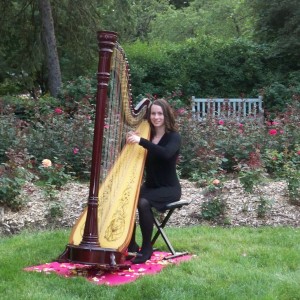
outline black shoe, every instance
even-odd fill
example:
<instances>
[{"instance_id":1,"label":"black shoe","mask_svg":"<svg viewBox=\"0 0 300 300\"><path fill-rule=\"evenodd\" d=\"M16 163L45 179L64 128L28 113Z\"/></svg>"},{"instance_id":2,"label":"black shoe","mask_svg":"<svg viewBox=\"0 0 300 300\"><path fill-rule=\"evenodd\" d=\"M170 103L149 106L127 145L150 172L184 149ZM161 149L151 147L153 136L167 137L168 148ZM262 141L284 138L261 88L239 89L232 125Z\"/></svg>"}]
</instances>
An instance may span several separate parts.
<instances>
[{"instance_id":1,"label":"black shoe","mask_svg":"<svg viewBox=\"0 0 300 300\"><path fill-rule=\"evenodd\" d=\"M139 252L140 248L138 244L136 242L134 243L131 245L130 243L128 247L128 252L133 252L131 253Z\"/></svg>"},{"instance_id":2,"label":"black shoe","mask_svg":"<svg viewBox=\"0 0 300 300\"><path fill-rule=\"evenodd\" d=\"M143 252L145 253L141 252L139 254L141 255L136 256L132 261L131 259L132 264L140 264L144 263L151 258L153 251L152 249L148 251Z\"/></svg>"},{"instance_id":3,"label":"black shoe","mask_svg":"<svg viewBox=\"0 0 300 300\"><path fill-rule=\"evenodd\" d=\"M139 254L140 249L137 243L132 244L134 245L129 245L128 248L127 257L126 255L126 260L129 260L138 256L141 256L140 252Z\"/></svg>"}]
</instances>

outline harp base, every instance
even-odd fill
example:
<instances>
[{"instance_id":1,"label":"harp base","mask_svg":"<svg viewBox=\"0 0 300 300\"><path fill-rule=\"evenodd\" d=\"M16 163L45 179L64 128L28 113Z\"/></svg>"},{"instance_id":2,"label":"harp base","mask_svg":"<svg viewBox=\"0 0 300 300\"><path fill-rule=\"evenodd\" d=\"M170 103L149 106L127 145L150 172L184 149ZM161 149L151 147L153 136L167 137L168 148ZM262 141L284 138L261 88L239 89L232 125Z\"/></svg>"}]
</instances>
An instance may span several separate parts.
<instances>
[{"instance_id":1,"label":"harp base","mask_svg":"<svg viewBox=\"0 0 300 300\"><path fill-rule=\"evenodd\" d=\"M70 244L66 246L65 251L58 257L57 262L68 262L81 264L88 265L93 265L98 267L102 269L111 269L111 270L128 268L124 263L126 258L125 254L114 249L107 248L103 248L92 245L74 245Z\"/></svg>"}]
</instances>

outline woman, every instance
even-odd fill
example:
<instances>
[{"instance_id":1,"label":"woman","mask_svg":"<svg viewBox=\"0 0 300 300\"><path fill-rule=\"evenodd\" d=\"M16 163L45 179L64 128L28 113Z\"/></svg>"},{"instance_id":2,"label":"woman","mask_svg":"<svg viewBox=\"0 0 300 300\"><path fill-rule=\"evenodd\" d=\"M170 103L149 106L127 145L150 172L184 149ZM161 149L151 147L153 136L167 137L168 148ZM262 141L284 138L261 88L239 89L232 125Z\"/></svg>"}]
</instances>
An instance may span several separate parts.
<instances>
[{"instance_id":1,"label":"woman","mask_svg":"<svg viewBox=\"0 0 300 300\"><path fill-rule=\"evenodd\" d=\"M133 144L135 143L147 149L147 156L145 166L145 182L142 184L138 204L139 220L142 236L142 246L138 256L135 257L132 261L133 264L143 263L149 259L153 252L151 241L154 223L151 208L152 207L156 208L158 211L163 210L166 204L180 200L181 194L181 188L176 171L176 164L179 153L181 140L180 136L176 129L175 120L172 109L165 99L157 99L151 105L149 109L147 118L151 129L150 140L143 139L136 132L129 132L127 135L127 143ZM135 230L134 230L132 239L128 248L128 252L138 252L139 247L135 241Z\"/></svg>"}]
</instances>

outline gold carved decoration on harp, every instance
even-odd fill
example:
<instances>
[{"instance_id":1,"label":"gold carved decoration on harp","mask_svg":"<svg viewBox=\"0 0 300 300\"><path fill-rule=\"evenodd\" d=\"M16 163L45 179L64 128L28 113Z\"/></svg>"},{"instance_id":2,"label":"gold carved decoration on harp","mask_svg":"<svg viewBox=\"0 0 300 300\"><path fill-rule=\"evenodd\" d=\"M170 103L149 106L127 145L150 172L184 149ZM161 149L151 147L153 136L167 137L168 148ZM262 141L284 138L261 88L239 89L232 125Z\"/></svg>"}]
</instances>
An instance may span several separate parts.
<instances>
[{"instance_id":1,"label":"gold carved decoration on harp","mask_svg":"<svg viewBox=\"0 0 300 300\"><path fill-rule=\"evenodd\" d=\"M146 150L139 146L125 144L125 134L130 130L138 131L141 137L149 138L150 130L149 124L145 119L145 115L150 102L147 98L134 108L132 104L132 100L129 82L129 70L123 49L117 42L117 36L115 32L102 31L98 32L99 54L97 97L95 125L89 196L87 207L80 216L73 228L65 252L60 255L59 260L114 268L123 264L125 260L125 253L130 240L135 220L136 209L146 154Z\"/></svg>"}]
</instances>

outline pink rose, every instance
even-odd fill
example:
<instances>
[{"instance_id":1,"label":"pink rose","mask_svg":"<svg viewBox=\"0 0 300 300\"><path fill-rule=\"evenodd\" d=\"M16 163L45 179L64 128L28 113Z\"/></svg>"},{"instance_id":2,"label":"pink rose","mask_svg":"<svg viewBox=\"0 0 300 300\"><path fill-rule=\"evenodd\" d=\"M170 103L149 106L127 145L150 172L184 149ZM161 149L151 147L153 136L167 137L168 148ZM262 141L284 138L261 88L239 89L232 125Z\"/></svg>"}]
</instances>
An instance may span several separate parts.
<instances>
[{"instance_id":1,"label":"pink rose","mask_svg":"<svg viewBox=\"0 0 300 300\"><path fill-rule=\"evenodd\" d=\"M79 151L80 150L76 147L74 148L73 149L73 154L77 154Z\"/></svg>"},{"instance_id":2,"label":"pink rose","mask_svg":"<svg viewBox=\"0 0 300 300\"><path fill-rule=\"evenodd\" d=\"M269 132L270 135L276 135L277 134L277 130L275 129L270 129Z\"/></svg>"},{"instance_id":3,"label":"pink rose","mask_svg":"<svg viewBox=\"0 0 300 300\"><path fill-rule=\"evenodd\" d=\"M62 114L63 112L64 111L60 108L58 107L54 109L54 112L57 114Z\"/></svg>"},{"instance_id":4,"label":"pink rose","mask_svg":"<svg viewBox=\"0 0 300 300\"><path fill-rule=\"evenodd\" d=\"M218 123L220 125L224 125L224 120L219 120Z\"/></svg>"},{"instance_id":5,"label":"pink rose","mask_svg":"<svg viewBox=\"0 0 300 300\"><path fill-rule=\"evenodd\" d=\"M185 113L185 109L183 108L179 108L177 111L179 115L184 114Z\"/></svg>"}]
</instances>

